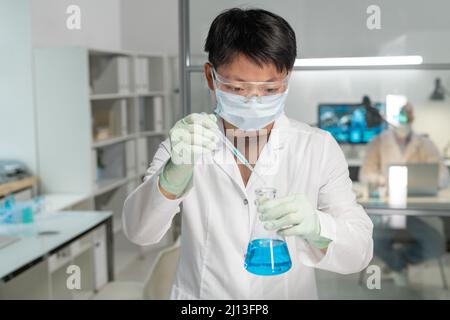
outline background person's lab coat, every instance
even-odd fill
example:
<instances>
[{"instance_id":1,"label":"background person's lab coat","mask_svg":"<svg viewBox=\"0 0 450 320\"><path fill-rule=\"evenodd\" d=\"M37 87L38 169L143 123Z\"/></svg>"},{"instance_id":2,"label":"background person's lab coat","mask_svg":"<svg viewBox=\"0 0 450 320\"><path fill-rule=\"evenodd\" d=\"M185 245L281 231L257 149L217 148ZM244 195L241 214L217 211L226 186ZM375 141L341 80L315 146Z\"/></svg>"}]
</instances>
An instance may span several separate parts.
<instances>
[{"instance_id":1,"label":"background person's lab coat","mask_svg":"<svg viewBox=\"0 0 450 320\"><path fill-rule=\"evenodd\" d=\"M325 255L299 237L286 237L293 265L288 272L278 276L255 276L244 270L244 258L254 222L257 218L254 202L254 190L263 185L253 174L245 187L231 152L223 147L214 156L210 155L211 164L199 164L194 167L193 187L179 199L169 200L162 195L158 187L158 176L164 164L170 157L170 148L168 139L161 144L148 170L144 181L125 201L123 215L124 230L128 238L137 244L146 245L157 243L168 229L179 206L183 201L181 244L181 254L171 298L176 299L286 299L317 298L317 294L314 267L344 274L358 272L367 266L373 256L372 223L362 207L356 203L348 173L348 167L340 147L328 133L289 119L283 114L275 123L269 141L264 147L255 169L264 174L268 186L276 187L278 197L296 193L304 193L318 210L321 224L321 235L333 240Z\"/></svg>"},{"instance_id":2,"label":"background person's lab coat","mask_svg":"<svg viewBox=\"0 0 450 320\"><path fill-rule=\"evenodd\" d=\"M447 187L449 183L449 173L437 148L431 140L423 136L417 134L413 131L409 142L403 150L398 143L393 128L385 131L378 136L369 144L365 160L359 175L359 180L364 183L371 183L378 184L382 182L387 183L388 170L389 165L396 164L421 163L439 163L439 186L443 188ZM437 217L418 217L423 221L427 223L443 234L443 224L441 219Z\"/></svg>"}]
</instances>

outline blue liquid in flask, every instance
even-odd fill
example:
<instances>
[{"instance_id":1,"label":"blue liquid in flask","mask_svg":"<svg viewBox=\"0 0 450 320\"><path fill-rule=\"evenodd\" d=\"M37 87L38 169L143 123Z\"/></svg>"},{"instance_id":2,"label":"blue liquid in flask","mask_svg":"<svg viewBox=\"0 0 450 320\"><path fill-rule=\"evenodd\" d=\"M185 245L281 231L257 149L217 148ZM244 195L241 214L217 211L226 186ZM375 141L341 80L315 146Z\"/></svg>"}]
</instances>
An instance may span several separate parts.
<instances>
[{"instance_id":1,"label":"blue liquid in flask","mask_svg":"<svg viewBox=\"0 0 450 320\"><path fill-rule=\"evenodd\" d=\"M266 276L273 275L278 275L287 271L291 268L292 264L286 242L282 240L266 239L255 239L249 243L245 259L244 266L247 271L254 274Z\"/></svg>"}]
</instances>

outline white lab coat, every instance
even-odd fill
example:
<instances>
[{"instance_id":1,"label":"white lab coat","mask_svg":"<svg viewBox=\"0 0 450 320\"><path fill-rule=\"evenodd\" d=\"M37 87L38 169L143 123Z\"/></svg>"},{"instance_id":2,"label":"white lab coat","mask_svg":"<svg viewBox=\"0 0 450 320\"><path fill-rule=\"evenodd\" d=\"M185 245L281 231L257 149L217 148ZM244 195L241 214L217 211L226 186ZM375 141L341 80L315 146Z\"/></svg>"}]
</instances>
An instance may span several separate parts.
<instances>
[{"instance_id":1,"label":"white lab coat","mask_svg":"<svg viewBox=\"0 0 450 320\"><path fill-rule=\"evenodd\" d=\"M447 187L449 183L449 173L437 148L431 140L425 137L412 132L410 140L403 151L400 147L397 141L393 130L389 129L379 135L369 144L365 159L359 174L359 180L364 183L379 183L387 181L388 171L389 165L394 164L421 163L439 163L439 186L443 188ZM442 234L444 233L442 220L437 217L418 217L422 220L434 228Z\"/></svg>"},{"instance_id":2,"label":"white lab coat","mask_svg":"<svg viewBox=\"0 0 450 320\"><path fill-rule=\"evenodd\" d=\"M346 161L340 147L328 133L290 119L283 114L275 123L268 142L264 147L254 169L264 176L268 186L276 187L278 197L301 192L305 194L318 211L321 227L321 235L332 240L325 255L301 238L292 236L286 239L292 261L292 268L282 275L261 277L248 273L244 268L244 257L251 234L253 224L257 218L254 202L254 191L263 183L251 174L248 184L244 186L238 167L229 151L223 147L205 163L197 164L194 169L192 188L178 199L171 201L162 195L158 187L159 174L164 164L170 158L170 144L167 139L159 147L143 182L125 201L123 212L123 222L125 234L133 242L144 245L157 243L169 228L179 205L183 204L180 260L171 294L171 299L316 299L317 293L314 268L345 274L354 273L364 269L372 259L373 249L372 233L373 225L362 207L356 203Z\"/></svg>"}]
</instances>

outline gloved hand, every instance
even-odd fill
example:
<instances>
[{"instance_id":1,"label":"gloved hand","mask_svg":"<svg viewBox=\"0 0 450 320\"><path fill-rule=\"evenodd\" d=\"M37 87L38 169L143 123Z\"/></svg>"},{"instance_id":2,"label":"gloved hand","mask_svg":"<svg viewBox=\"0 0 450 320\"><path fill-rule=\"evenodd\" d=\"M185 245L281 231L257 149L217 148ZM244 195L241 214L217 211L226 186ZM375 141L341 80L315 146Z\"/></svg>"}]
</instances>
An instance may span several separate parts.
<instances>
[{"instance_id":1,"label":"gloved hand","mask_svg":"<svg viewBox=\"0 0 450 320\"><path fill-rule=\"evenodd\" d=\"M214 131L219 130L217 124L217 118L213 115L193 113L178 121L169 132L169 138L171 146L171 157L164 167L159 180L160 186L166 191L177 196L182 194L191 181L194 165L201 156L205 153L213 151L216 147L219 139Z\"/></svg>"},{"instance_id":2,"label":"gloved hand","mask_svg":"<svg viewBox=\"0 0 450 320\"><path fill-rule=\"evenodd\" d=\"M321 227L318 215L316 211L305 196L301 194L294 194L286 197L260 201L257 208L260 213L260 220L264 223L264 227L268 230L278 230L278 234L285 236L299 236L305 239L311 244L320 249L327 248L331 240L320 236Z\"/></svg>"}]
</instances>

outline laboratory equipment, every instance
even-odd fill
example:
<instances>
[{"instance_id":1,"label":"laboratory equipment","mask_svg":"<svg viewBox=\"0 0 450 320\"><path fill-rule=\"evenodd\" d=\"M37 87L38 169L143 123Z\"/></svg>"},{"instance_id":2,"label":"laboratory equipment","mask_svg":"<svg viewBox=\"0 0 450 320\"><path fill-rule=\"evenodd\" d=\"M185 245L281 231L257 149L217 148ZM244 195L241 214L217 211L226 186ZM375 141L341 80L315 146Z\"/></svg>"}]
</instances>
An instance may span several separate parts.
<instances>
[{"instance_id":1,"label":"laboratory equipment","mask_svg":"<svg viewBox=\"0 0 450 320\"><path fill-rule=\"evenodd\" d=\"M2 159L4 160L0 160L0 184L4 183L13 182L31 176L30 172L27 168L22 162L15 160L8 160Z\"/></svg>"},{"instance_id":2,"label":"laboratory equipment","mask_svg":"<svg viewBox=\"0 0 450 320\"><path fill-rule=\"evenodd\" d=\"M319 127L324 130L329 131L337 141L338 143L361 144L369 143L372 139L380 133L387 127L385 122L383 121L377 124L368 123L367 120L368 114L366 109L367 107L361 104L356 104L349 103L345 104L320 104L318 108L319 114ZM384 117L385 109L385 104L381 103L375 103L374 105L375 109L379 111L381 116Z\"/></svg>"},{"instance_id":3,"label":"laboratory equipment","mask_svg":"<svg viewBox=\"0 0 450 320\"><path fill-rule=\"evenodd\" d=\"M285 239L273 231L269 231L264 228L258 217L259 213L257 211L253 229L244 262L244 266L247 271L256 275L266 276L277 275L287 272L291 268L292 264L287 245ZM255 204L262 201L276 198L276 188L264 188L256 189L255 192L256 199Z\"/></svg>"},{"instance_id":4,"label":"laboratory equipment","mask_svg":"<svg viewBox=\"0 0 450 320\"><path fill-rule=\"evenodd\" d=\"M43 197L36 197L31 200L25 201L16 202L13 193L12 195L7 196L3 202L3 204L0 203L0 223L13 224L22 223L26 224L31 223L35 220L35 216L43 212L45 204Z\"/></svg>"},{"instance_id":5,"label":"laboratory equipment","mask_svg":"<svg viewBox=\"0 0 450 320\"><path fill-rule=\"evenodd\" d=\"M404 165L407 169L407 192L408 196L412 197L429 196L436 196L439 190L439 163L421 163L409 163Z\"/></svg>"}]
</instances>

